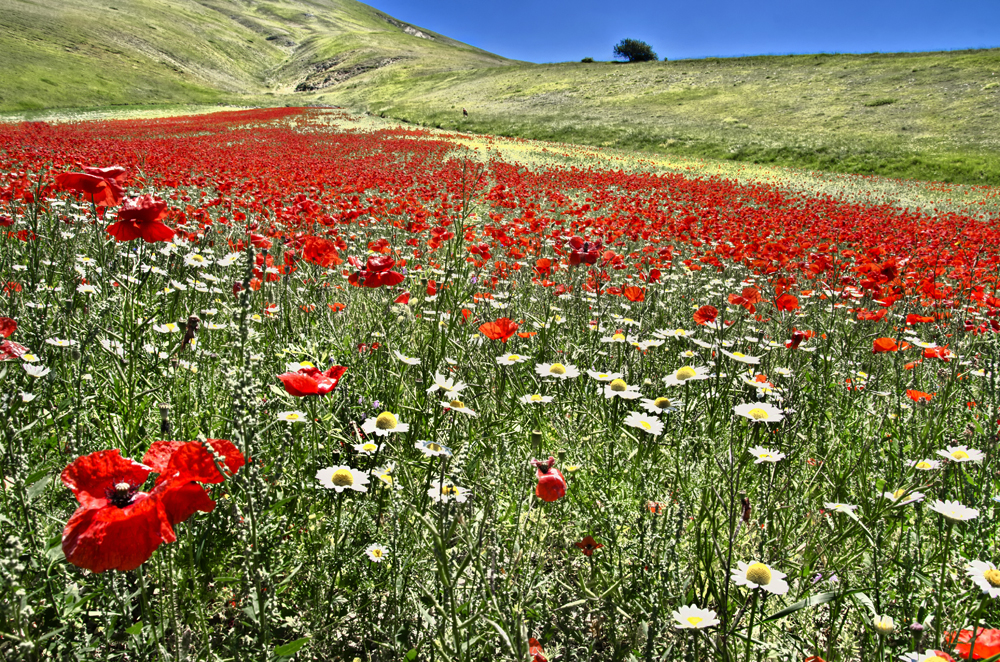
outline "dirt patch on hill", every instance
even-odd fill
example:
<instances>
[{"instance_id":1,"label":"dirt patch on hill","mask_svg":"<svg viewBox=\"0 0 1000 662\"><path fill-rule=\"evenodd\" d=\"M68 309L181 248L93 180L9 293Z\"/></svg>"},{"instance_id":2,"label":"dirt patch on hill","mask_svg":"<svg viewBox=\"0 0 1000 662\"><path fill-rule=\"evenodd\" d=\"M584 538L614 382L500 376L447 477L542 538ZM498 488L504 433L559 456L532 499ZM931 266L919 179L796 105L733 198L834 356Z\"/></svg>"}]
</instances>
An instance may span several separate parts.
<instances>
[{"instance_id":1,"label":"dirt patch on hill","mask_svg":"<svg viewBox=\"0 0 1000 662\"><path fill-rule=\"evenodd\" d=\"M335 85L362 74L391 65L408 58L400 57L377 58L340 66L351 57L349 53L312 65L312 70L303 81L298 84L295 89L296 92L307 92L323 89Z\"/></svg>"}]
</instances>

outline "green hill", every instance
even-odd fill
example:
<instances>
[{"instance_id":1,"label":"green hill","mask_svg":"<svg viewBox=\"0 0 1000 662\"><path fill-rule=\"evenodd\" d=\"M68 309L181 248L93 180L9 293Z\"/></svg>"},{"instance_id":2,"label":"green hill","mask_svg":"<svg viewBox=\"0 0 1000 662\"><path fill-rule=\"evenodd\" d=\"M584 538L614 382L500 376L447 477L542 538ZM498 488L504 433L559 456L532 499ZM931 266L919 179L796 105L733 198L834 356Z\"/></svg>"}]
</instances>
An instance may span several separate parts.
<instances>
[{"instance_id":1,"label":"green hill","mask_svg":"<svg viewBox=\"0 0 1000 662\"><path fill-rule=\"evenodd\" d=\"M263 104L268 96L282 97L298 90L316 91L386 67L413 73L501 65L507 60L424 29L406 24L355 0L6 0L0 3L0 110L9 111L63 107L232 101L249 98Z\"/></svg>"},{"instance_id":2,"label":"green hill","mask_svg":"<svg viewBox=\"0 0 1000 662\"><path fill-rule=\"evenodd\" d=\"M795 166L818 170L1000 185L1000 49L940 53L770 56L626 64L602 62L539 65L512 61L403 22L352 0L0 0L0 113L74 107L192 103L333 104L428 126L682 155Z\"/></svg>"},{"instance_id":3,"label":"green hill","mask_svg":"<svg viewBox=\"0 0 1000 662\"><path fill-rule=\"evenodd\" d=\"M1000 185L1000 49L973 51L905 54L772 56L626 64L610 63L519 64L501 68L444 72L413 78L386 71L376 78L378 84L364 87L341 86L326 98L373 112L431 126L566 142L649 150L667 153L803 167L810 169ZM457 110L464 106L471 113L467 120Z\"/></svg>"}]
</instances>

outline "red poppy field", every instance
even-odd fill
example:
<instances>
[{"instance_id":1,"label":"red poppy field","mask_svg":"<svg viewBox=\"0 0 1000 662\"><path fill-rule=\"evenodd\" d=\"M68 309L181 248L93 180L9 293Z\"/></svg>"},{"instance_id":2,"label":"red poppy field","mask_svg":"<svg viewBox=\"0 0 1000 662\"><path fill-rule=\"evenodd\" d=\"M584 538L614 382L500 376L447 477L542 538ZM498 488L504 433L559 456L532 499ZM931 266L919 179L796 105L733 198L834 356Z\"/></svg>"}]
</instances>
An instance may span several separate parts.
<instances>
[{"instance_id":1,"label":"red poppy field","mask_svg":"<svg viewBox=\"0 0 1000 662\"><path fill-rule=\"evenodd\" d=\"M484 137L476 150L464 136L363 122L337 109L275 108L153 120L0 124L0 274L4 435L0 513L0 654L4 659L213 660L894 660L987 659L1000 653L997 478L1000 215L985 203L938 211L725 177L666 172L635 162L563 163L559 145L538 147L547 160L516 159L525 142Z\"/></svg>"}]
</instances>

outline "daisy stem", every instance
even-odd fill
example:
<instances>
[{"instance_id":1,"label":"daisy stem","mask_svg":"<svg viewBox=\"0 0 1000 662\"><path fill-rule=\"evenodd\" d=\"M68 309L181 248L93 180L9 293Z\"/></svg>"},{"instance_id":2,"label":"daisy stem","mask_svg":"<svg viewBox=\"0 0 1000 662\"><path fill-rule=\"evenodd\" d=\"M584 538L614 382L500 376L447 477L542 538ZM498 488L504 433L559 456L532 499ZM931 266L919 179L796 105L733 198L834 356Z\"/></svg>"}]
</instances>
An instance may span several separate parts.
<instances>
[{"instance_id":1,"label":"daisy stem","mask_svg":"<svg viewBox=\"0 0 1000 662\"><path fill-rule=\"evenodd\" d=\"M746 651L745 662L750 662L752 651L752 639L754 620L756 610L758 594L758 589L752 589L752 597L751 608L748 625Z\"/></svg>"},{"instance_id":2,"label":"daisy stem","mask_svg":"<svg viewBox=\"0 0 1000 662\"><path fill-rule=\"evenodd\" d=\"M940 650L943 628L942 619L944 599L944 590L945 574L950 553L950 547L953 522L948 519L945 540L944 553L942 559L937 590L938 594L938 601L935 619L935 647Z\"/></svg>"}]
</instances>

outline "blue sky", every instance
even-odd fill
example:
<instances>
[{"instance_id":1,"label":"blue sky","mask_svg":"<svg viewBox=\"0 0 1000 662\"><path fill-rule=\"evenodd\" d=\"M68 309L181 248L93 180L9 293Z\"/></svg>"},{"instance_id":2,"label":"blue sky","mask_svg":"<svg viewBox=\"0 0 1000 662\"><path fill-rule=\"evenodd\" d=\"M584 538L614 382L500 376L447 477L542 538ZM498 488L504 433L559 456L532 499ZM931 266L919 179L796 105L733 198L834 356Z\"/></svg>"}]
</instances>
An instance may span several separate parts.
<instances>
[{"instance_id":1,"label":"blue sky","mask_svg":"<svg viewBox=\"0 0 1000 662\"><path fill-rule=\"evenodd\" d=\"M650 44L660 57L673 59L768 54L839 52L851 53L949 50L1000 46L1000 0L640 0L633 2L601 0L508 0L501 2L483 2L479 0L370 0L369 4L397 18L506 57L535 62L577 61L584 57L612 60L612 47L623 38L639 39Z\"/></svg>"}]
</instances>

